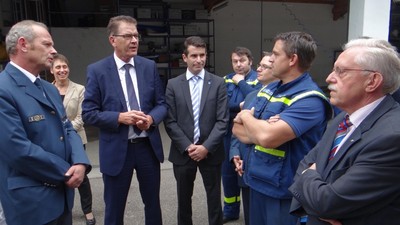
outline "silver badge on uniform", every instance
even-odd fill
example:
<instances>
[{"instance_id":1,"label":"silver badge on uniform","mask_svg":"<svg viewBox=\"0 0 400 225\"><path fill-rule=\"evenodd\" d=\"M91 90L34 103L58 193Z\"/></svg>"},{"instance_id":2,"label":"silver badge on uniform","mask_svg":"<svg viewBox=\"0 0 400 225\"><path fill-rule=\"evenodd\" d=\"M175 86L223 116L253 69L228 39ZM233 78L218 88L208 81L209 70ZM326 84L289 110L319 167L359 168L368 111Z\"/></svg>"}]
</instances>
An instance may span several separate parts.
<instances>
[{"instance_id":1,"label":"silver badge on uniform","mask_svg":"<svg viewBox=\"0 0 400 225\"><path fill-rule=\"evenodd\" d=\"M43 115L34 115L28 118L29 120L29 122L37 122L41 120L44 120L45 118L45 116Z\"/></svg>"}]
</instances>

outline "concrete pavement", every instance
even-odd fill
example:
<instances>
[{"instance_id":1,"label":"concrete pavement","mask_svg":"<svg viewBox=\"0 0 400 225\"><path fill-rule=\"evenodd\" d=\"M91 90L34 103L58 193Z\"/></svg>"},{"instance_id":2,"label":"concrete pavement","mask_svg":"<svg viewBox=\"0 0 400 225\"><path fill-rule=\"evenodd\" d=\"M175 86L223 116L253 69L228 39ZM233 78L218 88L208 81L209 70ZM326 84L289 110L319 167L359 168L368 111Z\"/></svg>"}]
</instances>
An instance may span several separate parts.
<instances>
[{"instance_id":1,"label":"concrete pavement","mask_svg":"<svg viewBox=\"0 0 400 225\"><path fill-rule=\"evenodd\" d=\"M98 225L103 225L104 221L103 183L99 169L97 129L89 127L87 130L89 143L87 145L87 153L93 168L89 176L92 188L93 200L93 212L96 218ZM177 204L176 183L172 169L172 165L167 159L161 166L161 190L160 195L163 220L163 225L177 225ZM125 225L144 225L144 217L143 204L140 195L136 178L134 176L131 186L126 207L124 221ZM205 191L202 184L201 176L198 172L195 184L194 193L192 200L193 204L193 225L207 225L208 223ZM80 205L80 199L78 191L76 191L75 200L75 205L73 209L73 225L85 225L85 220ZM164 153L166 158L168 157L170 142L169 138L166 134L164 128L161 124L160 129L164 147ZM240 225L244 224L243 215L241 211L240 219L226 224L229 225Z\"/></svg>"}]
</instances>

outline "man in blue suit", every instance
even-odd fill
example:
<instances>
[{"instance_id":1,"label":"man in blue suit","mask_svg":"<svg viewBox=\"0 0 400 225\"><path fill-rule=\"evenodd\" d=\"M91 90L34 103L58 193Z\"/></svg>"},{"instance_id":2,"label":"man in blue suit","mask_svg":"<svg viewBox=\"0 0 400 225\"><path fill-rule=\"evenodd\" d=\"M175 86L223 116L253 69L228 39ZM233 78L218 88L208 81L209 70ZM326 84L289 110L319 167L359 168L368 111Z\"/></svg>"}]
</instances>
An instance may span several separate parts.
<instances>
[{"instance_id":1,"label":"man in blue suit","mask_svg":"<svg viewBox=\"0 0 400 225\"><path fill-rule=\"evenodd\" d=\"M110 19L108 26L109 40L114 49L114 54L88 66L85 99L83 103L83 119L86 124L93 125L100 129L99 147L100 161L100 169L103 174L105 210L105 225L122 225L127 198L134 170L136 171L140 191L145 208L145 225L162 225L162 220L159 196L160 188L160 162L163 162L164 158L160 134L157 125L162 122L167 112L163 87L155 62L137 55L139 44L139 35L137 29L137 21L129 16L117 16Z\"/></svg>"},{"instance_id":2,"label":"man in blue suit","mask_svg":"<svg viewBox=\"0 0 400 225\"><path fill-rule=\"evenodd\" d=\"M0 197L7 225L24 225L28 224L37 225L72 225L72 211L74 196L74 188L79 187L85 175L91 168L80 138L67 118L60 96L56 88L48 82L40 79L39 73L44 70L50 68L54 55L57 53L53 46L53 40L47 29L46 25L30 20L25 20L14 25L10 30L6 38L7 51L11 61L0 75Z\"/></svg>"}]
</instances>

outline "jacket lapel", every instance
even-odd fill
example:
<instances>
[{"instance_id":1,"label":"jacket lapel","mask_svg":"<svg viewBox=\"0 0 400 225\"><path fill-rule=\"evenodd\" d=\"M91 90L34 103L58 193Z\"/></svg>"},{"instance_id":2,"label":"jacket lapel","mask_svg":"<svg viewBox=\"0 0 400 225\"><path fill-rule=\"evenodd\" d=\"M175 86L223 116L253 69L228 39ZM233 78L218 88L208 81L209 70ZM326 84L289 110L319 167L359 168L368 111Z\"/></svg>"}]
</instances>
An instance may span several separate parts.
<instances>
[{"instance_id":1,"label":"jacket lapel","mask_svg":"<svg viewBox=\"0 0 400 225\"><path fill-rule=\"evenodd\" d=\"M113 56L112 56L108 58L109 62L108 64L106 76L110 76L111 86L113 87L112 90L108 90L111 91L116 91L123 109L123 111L128 111L124 93L121 85L121 81L120 80L118 70L119 72L119 67L118 69L114 60Z\"/></svg>"},{"instance_id":2,"label":"jacket lapel","mask_svg":"<svg viewBox=\"0 0 400 225\"><path fill-rule=\"evenodd\" d=\"M145 86L145 82L144 65L143 67L142 62L138 57L134 57L134 61L136 74L138 92L140 93L135 93L137 98L139 99L139 107L142 108L142 105L140 105L144 102L141 97L142 96L144 91L143 89Z\"/></svg>"},{"instance_id":3,"label":"jacket lapel","mask_svg":"<svg viewBox=\"0 0 400 225\"><path fill-rule=\"evenodd\" d=\"M343 157L345 157L346 153L354 143L358 142L361 138L362 133L360 129L356 128L348 139L343 144L339 150L333 158L334 159L328 160L331 148L331 145L329 148L326 155L325 162L327 162L326 168L325 168L324 172L323 177L326 178L329 176L330 171L334 168L336 164L340 162ZM330 143L334 143L333 142L335 135L333 135L332 142Z\"/></svg>"},{"instance_id":4,"label":"jacket lapel","mask_svg":"<svg viewBox=\"0 0 400 225\"><path fill-rule=\"evenodd\" d=\"M30 96L37 100L39 102L51 108L55 108L53 106L47 99L43 94L43 92L34 84L20 71L12 65L8 64L5 70L15 81L17 85L21 88L25 89L25 93Z\"/></svg>"},{"instance_id":5,"label":"jacket lapel","mask_svg":"<svg viewBox=\"0 0 400 225\"><path fill-rule=\"evenodd\" d=\"M66 107L71 99L73 95L76 90L76 88L73 82L71 81L69 81L69 83L64 99L63 103L64 107Z\"/></svg>"},{"instance_id":6,"label":"jacket lapel","mask_svg":"<svg viewBox=\"0 0 400 225\"><path fill-rule=\"evenodd\" d=\"M205 104L207 100L211 85L211 76L207 73L209 72L205 72L203 84L203 87L201 99L200 112L199 112L201 116L202 111L204 108Z\"/></svg>"},{"instance_id":7,"label":"jacket lapel","mask_svg":"<svg viewBox=\"0 0 400 225\"><path fill-rule=\"evenodd\" d=\"M185 72L182 76L181 74L180 85L182 89L183 96L187 106L190 113L190 115L193 119L193 110L191 98L190 89L189 83L190 81L186 79Z\"/></svg>"},{"instance_id":8,"label":"jacket lapel","mask_svg":"<svg viewBox=\"0 0 400 225\"><path fill-rule=\"evenodd\" d=\"M389 110L390 110L394 103L394 99L388 94L385 98L361 123L353 132L349 138L345 141L333 159L328 162L327 166L324 171L331 171L335 166L338 163L346 156L346 154L355 143L362 139L362 135L369 130L370 130L374 123L384 114ZM327 177L329 174L324 173L324 177ZM339 118L344 118L344 113L341 113L342 117ZM333 134L332 143L335 135ZM337 127L339 123L337 120ZM327 157L325 161L328 161Z\"/></svg>"}]
</instances>

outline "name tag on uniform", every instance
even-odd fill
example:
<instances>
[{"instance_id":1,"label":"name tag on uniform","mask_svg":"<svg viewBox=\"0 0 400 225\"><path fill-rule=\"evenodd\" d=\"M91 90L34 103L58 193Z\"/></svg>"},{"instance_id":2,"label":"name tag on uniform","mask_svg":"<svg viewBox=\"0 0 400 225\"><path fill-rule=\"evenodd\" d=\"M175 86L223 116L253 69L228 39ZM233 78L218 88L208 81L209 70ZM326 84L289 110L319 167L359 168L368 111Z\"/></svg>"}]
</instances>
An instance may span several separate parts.
<instances>
[{"instance_id":1,"label":"name tag on uniform","mask_svg":"<svg viewBox=\"0 0 400 225\"><path fill-rule=\"evenodd\" d=\"M29 123L30 122L37 122L45 119L45 116L43 115L35 115L28 118Z\"/></svg>"}]
</instances>

